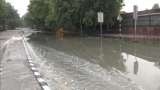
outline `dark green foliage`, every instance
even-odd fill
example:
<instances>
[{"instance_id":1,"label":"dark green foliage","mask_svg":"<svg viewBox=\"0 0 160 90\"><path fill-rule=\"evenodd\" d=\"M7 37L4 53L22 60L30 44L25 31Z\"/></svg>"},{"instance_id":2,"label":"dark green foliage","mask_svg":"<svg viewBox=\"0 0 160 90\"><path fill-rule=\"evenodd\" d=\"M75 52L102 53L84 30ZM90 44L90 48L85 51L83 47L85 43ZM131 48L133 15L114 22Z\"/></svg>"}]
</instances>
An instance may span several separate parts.
<instances>
[{"instance_id":1,"label":"dark green foliage","mask_svg":"<svg viewBox=\"0 0 160 90\"><path fill-rule=\"evenodd\" d=\"M45 29L46 27L45 23L47 23L45 21L48 15L48 0L30 0L29 11L28 15L27 13L25 20L26 18L28 22L29 25L29 23L33 24L36 28ZM32 21L29 21L30 20Z\"/></svg>"},{"instance_id":2,"label":"dark green foliage","mask_svg":"<svg viewBox=\"0 0 160 90\"><path fill-rule=\"evenodd\" d=\"M69 30L74 29L79 32L84 28L84 29L88 30L88 28L94 28L98 25L97 20L97 12L101 11L104 12L104 24L106 25L110 24L111 25L114 23L113 20L116 16L117 17L122 6L123 0L30 0L31 4L29 6L29 17L31 18L32 17L31 23L33 23L38 26L41 27L46 27L50 29L52 29L58 27L64 27Z\"/></svg>"},{"instance_id":3,"label":"dark green foliage","mask_svg":"<svg viewBox=\"0 0 160 90\"><path fill-rule=\"evenodd\" d=\"M7 29L14 29L14 28L19 26L21 24L20 21L21 23L20 18L17 12L13 7L13 6L10 5L12 4L7 3L3 0L0 0L0 29L4 29L2 30Z\"/></svg>"}]
</instances>

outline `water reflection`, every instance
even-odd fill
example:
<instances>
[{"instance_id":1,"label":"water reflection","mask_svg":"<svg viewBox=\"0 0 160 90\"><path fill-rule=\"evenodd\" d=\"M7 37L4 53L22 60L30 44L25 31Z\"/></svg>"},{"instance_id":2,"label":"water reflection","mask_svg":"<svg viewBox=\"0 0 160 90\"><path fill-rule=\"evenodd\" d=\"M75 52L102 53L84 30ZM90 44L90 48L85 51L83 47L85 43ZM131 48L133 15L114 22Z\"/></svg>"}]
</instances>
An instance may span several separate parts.
<instances>
[{"instance_id":1,"label":"water reflection","mask_svg":"<svg viewBox=\"0 0 160 90\"><path fill-rule=\"evenodd\" d=\"M149 61L142 58L137 57L133 55L123 52L121 55L124 57L122 58L126 60L126 61L125 65L127 69L127 73L126 75L138 84L143 86L145 89L146 90L159 90L158 88L160 85L160 70L159 68L155 66L155 62L149 62Z\"/></svg>"},{"instance_id":2,"label":"water reflection","mask_svg":"<svg viewBox=\"0 0 160 90\"><path fill-rule=\"evenodd\" d=\"M103 63L104 62L104 58L103 45L103 37L101 37L103 36L99 37L99 43L98 41L99 47L99 60Z\"/></svg>"},{"instance_id":3,"label":"water reflection","mask_svg":"<svg viewBox=\"0 0 160 90\"><path fill-rule=\"evenodd\" d=\"M123 73L125 77L127 77L134 82L144 88L144 90L159 90L158 87L160 87L160 69L158 68L160 65L157 63L160 62L156 58L160 57L159 56L160 49L158 45L155 45L143 43L136 43L129 41L116 39L112 39L104 38L101 45L98 43L100 42L98 38L90 37L85 38L73 37L64 38L63 40L56 40L53 35L37 34L37 36L31 36L31 40L30 41L35 48L40 48L38 52L46 52L49 54L45 54L41 53L48 61L46 62L53 63L53 56L57 57L56 56L57 53L53 52L51 52L51 49L55 49L59 52L63 52L63 54L67 54L68 55L73 56L71 63L70 61L69 63L70 59L68 59L62 62L67 62L67 66L66 69L69 68L68 74L72 69L68 67L68 66L72 66L73 64L77 64L73 66L77 66L76 68L77 72L81 64L77 63L80 59L83 59L90 62L96 64L94 65L99 65L105 69L111 72L114 72L113 68L117 69L119 72ZM89 66L89 64L84 63L86 64L82 66L84 68ZM57 58L57 62L60 62L61 65L63 63L59 61L59 58ZM60 59L65 58L62 55ZM95 73L96 75L101 74L99 73ZM50 61L48 57L52 58L51 59ZM149 49L150 53L147 53ZM75 60L76 60L76 62L72 62ZM90 76L85 76L88 77Z\"/></svg>"},{"instance_id":4,"label":"water reflection","mask_svg":"<svg viewBox=\"0 0 160 90\"><path fill-rule=\"evenodd\" d=\"M135 61L134 64L134 74L136 74L137 76L138 70L138 61Z\"/></svg>"}]
</instances>

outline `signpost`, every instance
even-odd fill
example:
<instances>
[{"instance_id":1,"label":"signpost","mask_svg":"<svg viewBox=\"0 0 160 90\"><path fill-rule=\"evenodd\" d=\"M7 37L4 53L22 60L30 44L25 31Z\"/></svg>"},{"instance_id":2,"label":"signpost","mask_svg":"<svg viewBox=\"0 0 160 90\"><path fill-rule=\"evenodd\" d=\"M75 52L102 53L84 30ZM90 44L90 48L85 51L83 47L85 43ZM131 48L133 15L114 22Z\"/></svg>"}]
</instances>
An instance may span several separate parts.
<instances>
[{"instance_id":1,"label":"signpost","mask_svg":"<svg viewBox=\"0 0 160 90\"><path fill-rule=\"evenodd\" d=\"M119 13L119 17L118 15L117 19L119 22L119 26L120 38L123 36L121 36L122 30L122 24L121 23L123 19L121 15Z\"/></svg>"},{"instance_id":2,"label":"signpost","mask_svg":"<svg viewBox=\"0 0 160 90\"><path fill-rule=\"evenodd\" d=\"M98 21L99 23L103 23L104 21L104 16L103 12L98 12Z\"/></svg>"},{"instance_id":3,"label":"signpost","mask_svg":"<svg viewBox=\"0 0 160 90\"><path fill-rule=\"evenodd\" d=\"M136 39L137 30L137 26L138 14L138 6L136 5L134 5L134 10L133 14L134 24L135 36L135 41Z\"/></svg>"},{"instance_id":4,"label":"signpost","mask_svg":"<svg viewBox=\"0 0 160 90\"><path fill-rule=\"evenodd\" d=\"M122 39L122 21L123 19L120 13L118 17L117 18L117 19L119 22L119 27L120 39ZM120 42L120 52L122 52L122 46Z\"/></svg>"},{"instance_id":5,"label":"signpost","mask_svg":"<svg viewBox=\"0 0 160 90\"><path fill-rule=\"evenodd\" d=\"M135 42L136 40L137 30L137 26L138 14L138 6L136 5L133 6L133 12L134 10L133 14L134 24L135 36ZM136 51L137 53L136 49L136 45L134 43L134 52L136 57ZM135 58L136 60L137 62L137 58Z\"/></svg>"},{"instance_id":6,"label":"signpost","mask_svg":"<svg viewBox=\"0 0 160 90\"><path fill-rule=\"evenodd\" d=\"M99 12L97 13L98 17L98 23L100 23L100 60L104 61L103 60L103 55L104 57L103 52L103 44L102 39L103 35L102 37L103 33L103 28L102 30L103 26L104 18L104 13L103 12Z\"/></svg>"},{"instance_id":7,"label":"signpost","mask_svg":"<svg viewBox=\"0 0 160 90\"><path fill-rule=\"evenodd\" d=\"M104 16L103 12L98 12L98 23L100 23L100 32L101 38L103 33L102 26L102 25L104 21Z\"/></svg>"}]
</instances>

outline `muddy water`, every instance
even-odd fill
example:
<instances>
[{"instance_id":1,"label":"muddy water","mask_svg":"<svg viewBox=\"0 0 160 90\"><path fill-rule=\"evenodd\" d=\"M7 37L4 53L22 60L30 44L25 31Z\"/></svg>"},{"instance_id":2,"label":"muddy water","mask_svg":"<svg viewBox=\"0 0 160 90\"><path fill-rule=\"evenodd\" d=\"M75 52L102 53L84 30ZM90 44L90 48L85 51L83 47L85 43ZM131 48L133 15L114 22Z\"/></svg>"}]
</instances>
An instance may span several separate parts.
<instances>
[{"instance_id":1,"label":"muddy water","mask_svg":"<svg viewBox=\"0 0 160 90\"><path fill-rule=\"evenodd\" d=\"M54 90L160 90L160 61L159 57L160 47L159 49L160 43L157 41L146 41L134 42L127 40L123 40L108 38L104 38L101 46L99 38L93 37L87 37L83 38L75 37L68 37L63 40L58 40L54 38L55 37L50 34L37 33L39 34L34 34L29 37L30 39L28 45L32 54L33 54L34 60L38 67L41 72L49 84L50 87Z\"/></svg>"}]
</instances>

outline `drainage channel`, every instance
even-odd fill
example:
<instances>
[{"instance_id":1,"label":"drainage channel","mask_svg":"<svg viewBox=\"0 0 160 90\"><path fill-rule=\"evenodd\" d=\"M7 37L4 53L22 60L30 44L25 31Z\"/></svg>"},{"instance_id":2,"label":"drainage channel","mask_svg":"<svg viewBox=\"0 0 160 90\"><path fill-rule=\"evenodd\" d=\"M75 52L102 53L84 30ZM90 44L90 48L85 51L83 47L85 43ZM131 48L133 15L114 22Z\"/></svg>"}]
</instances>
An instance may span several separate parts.
<instances>
[{"instance_id":1,"label":"drainage channel","mask_svg":"<svg viewBox=\"0 0 160 90\"><path fill-rule=\"evenodd\" d=\"M36 67L32 60L33 60L29 52L29 50L26 42L27 42L24 35L24 31L22 35L23 39L22 39L24 47L26 54L29 66L29 67L33 73L34 76L42 89L43 90L51 90L48 85L46 81L42 78L42 76Z\"/></svg>"}]
</instances>

